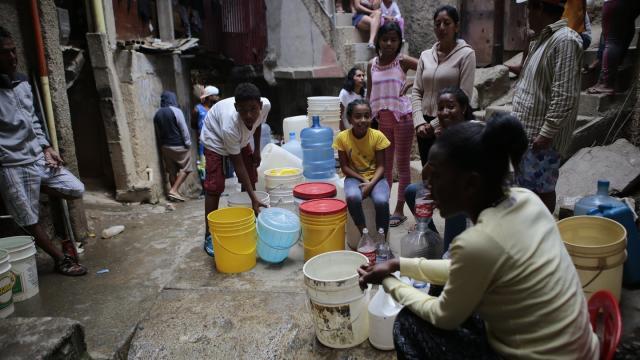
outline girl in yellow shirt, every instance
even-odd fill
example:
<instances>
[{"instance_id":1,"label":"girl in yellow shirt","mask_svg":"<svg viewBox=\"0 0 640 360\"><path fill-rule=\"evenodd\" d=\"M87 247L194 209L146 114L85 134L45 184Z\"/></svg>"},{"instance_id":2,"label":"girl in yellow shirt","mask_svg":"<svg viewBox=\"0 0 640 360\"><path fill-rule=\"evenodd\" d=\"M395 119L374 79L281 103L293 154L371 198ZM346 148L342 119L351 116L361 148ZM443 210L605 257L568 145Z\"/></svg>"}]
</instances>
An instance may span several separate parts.
<instances>
[{"instance_id":1,"label":"girl in yellow shirt","mask_svg":"<svg viewBox=\"0 0 640 360\"><path fill-rule=\"evenodd\" d=\"M376 212L376 228L382 228L387 233L389 225L389 199L390 189L387 181L380 181L384 176L384 150L391 144L382 132L370 128L371 122L371 109L367 100L357 99L347 105L347 117L352 128L340 132L336 137L333 144L333 148L338 150L340 165L345 177L344 188L347 205L350 213L361 234L366 225L362 204L363 199L371 196Z\"/></svg>"}]
</instances>

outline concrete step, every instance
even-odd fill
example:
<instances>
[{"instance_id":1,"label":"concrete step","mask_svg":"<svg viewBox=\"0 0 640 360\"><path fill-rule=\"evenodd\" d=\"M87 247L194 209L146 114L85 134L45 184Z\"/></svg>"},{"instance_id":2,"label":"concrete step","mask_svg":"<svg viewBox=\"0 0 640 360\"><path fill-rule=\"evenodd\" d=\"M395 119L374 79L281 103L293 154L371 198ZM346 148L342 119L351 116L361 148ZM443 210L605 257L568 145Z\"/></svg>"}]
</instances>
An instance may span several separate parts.
<instances>
[{"instance_id":1,"label":"concrete step","mask_svg":"<svg viewBox=\"0 0 640 360\"><path fill-rule=\"evenodd\" d=\"M84 328L80 323L72 319L57 317L13 317L0 321L0 353L2 358L23 359L88 359L87 349L85 341Z\"/></svg>"},{"instance_id":2,"label":"concrete step","mask_svg":"<svg viewBox=\"0 0 640 360\"><path fill-rule=\"evenodd\" d=\"M601 94L590 94L583 90L580 95L578 114L586 116L596 116L609 110L617 103L620 104L625 100L625 94L618 94L613 96L609 96Z\"/></svg>"},{"instance_id":3,"label":"concrete step","mask_svg":"<svg viewBox=\"0 0 640 360\"><path fill-rule=\"evenodd\" d=\"M347 26L352 26L352 13L335 13L334 16L335 25L336 27Z\"/></svg>"},{"instance_id":4,"label":"concrete step","mask_svg":"<svg viewBox=\"0 0 640 360\"><path fill-rule=\"evenodd\" d=\"M376 56L375 49L369 49L366 43L359 42L361 43L346 44L345 46L350 46L352 50L354 58L353 63L358 63L367 62L371 59ZM408 55L409 52L408 47L408 43L405 41L403 44L401 51L402 54Z\"/></svg>"},{"instance_id":5,"label":"concrete step","mask_svg":"<svg viewBox=\"0 0 640 360\"><path fill-rule=\"evenodd\" d=\"M601 144L604 140L610 127L614 117L608 116L610 117L595 116L591 117L583 116L579 116L576 125L570 144L563 156L567 159L569 158L579 150L583 148L593 146L596 144Z\"/></svg>"},{"instance_id":6,"label":"concrete step","mask_svg":"<svg viewBox=\"0 0 640 360\"><path fill-rule=\"evenodd\" d=\"M328 78L343 78L344 76L341 70L335 66L332 65L328 66L300 67L278 67L273 70L275 78L283 79L305 79Z\"/></svg>"},{"instance_id":7,"label":"concrete step","mask_svg":"<svg viewBox=\"0 0 640 360\"><path fill-rule=\"evenodd\" d=\"M492 105L488 106L485 110L485 114L484 118L485 120L490 118L494 113L511 113L513 108L511 104L506 104L508 105L497 106L499 105Z\"/></svg>"}]
</instances>

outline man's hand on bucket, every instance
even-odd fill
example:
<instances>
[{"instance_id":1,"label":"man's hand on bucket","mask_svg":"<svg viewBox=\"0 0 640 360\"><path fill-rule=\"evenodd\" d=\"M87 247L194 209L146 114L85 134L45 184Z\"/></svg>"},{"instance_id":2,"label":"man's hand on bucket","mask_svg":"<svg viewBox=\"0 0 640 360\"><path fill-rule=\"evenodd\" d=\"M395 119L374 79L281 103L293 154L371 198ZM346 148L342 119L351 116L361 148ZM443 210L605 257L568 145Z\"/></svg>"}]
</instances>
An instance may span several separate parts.
<instances>
[{"instance_id":1,"label":"man's hand on bucket","mask_svg":"<svg viewBox=\"0 0 640 360\"><path fill-rule=\"evenodd\" d=\"M399 270L400 266L399 258L394 258L383 263L374 265L364 264L360 266L357 271L359 275L359 284L362 289L366 289L368 284L380 284L388 276L392 273Z\"/></svg>"}]
</instances>

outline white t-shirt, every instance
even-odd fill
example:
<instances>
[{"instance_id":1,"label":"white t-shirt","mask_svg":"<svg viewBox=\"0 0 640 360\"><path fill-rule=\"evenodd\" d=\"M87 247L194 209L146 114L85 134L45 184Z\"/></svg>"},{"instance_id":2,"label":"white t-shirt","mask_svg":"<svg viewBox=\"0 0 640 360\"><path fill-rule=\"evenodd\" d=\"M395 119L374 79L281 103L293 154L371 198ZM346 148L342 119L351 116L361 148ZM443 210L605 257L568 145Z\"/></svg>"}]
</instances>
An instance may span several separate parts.
<instances>
[{"instance_id":1,"label":"white t-shirt","mask_svg":"<svg viewBox=\"0 0 640 360\"><path fill-rule=\"evenodd\" d=\"M351 126L347 118L347 114L346 113L348 104L353 101L357 99L362 99L362 96L354 92L349 92L342 88L339 94L339 98L340 104L344 107L344 111L342 120L345 127L345 129L347 129L351 128Z\"/></svg>"},{"instance_id":2,"label":"white t-shirt","mask_svg":"<svg viewBox=\"0 0 640 360\"><path fill-rule=\"evenodd\" d=\"M382 14L383 15L387 16L391 16L397 19L401 17L401 14L398 6L396 2L394 1L388 9L385 5L384 2L381 2L380 7Z\"/></svg>"},{"instance_id":3,"label":"white t-shirt","mask_svg":"<svg viewBox=\"0 0 640 360\"><path fill-rule=\"evenodd\" d=\"M238 113L235 108L235 99L232 97L220 101L211 108L205 117L200 139L206 148L222 156L235 155L240 154L242 148L248 145L250 140L257 128L266 121L271 105L267 98L261 97L262 108L259 120L254 123L252 129L248 129L240 119Z\"/></svg>"}]
</instances>

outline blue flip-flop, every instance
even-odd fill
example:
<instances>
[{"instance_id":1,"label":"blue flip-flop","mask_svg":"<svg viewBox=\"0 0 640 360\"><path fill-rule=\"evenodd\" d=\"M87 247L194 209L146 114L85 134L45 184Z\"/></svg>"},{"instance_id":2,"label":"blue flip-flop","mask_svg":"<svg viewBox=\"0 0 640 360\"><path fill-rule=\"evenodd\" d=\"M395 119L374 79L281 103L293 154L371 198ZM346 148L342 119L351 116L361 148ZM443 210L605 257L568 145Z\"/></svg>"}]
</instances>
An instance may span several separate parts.
<instances>
[{"instance_id":1,"label":"blue flip-flop","mask_svg":"<svg viewBox=\"0 0 640 360\"><path fill-rule=\"evenodd\" d=\"M407 220L407 216L402 216L394 215L389 218L390 223L389 226L392 227L397 227L402 224ZM399 222L396 223L394 224L390 222L395 220Z\"/></svg>"}]
</instances>

